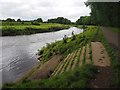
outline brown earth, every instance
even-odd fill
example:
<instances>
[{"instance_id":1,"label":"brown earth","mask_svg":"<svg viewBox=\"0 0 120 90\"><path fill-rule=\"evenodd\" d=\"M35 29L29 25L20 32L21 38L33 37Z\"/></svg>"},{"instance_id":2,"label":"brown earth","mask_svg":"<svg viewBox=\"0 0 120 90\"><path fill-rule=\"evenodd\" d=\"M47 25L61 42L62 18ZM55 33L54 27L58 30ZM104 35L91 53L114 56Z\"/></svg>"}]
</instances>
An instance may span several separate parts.
<instances>
[{"instance_id":1,"label":"brown earth","mask_svg":"<svg viewBox=\"0 0 120 90\"><path fill-rule=\"evenodd\" d=\"M90 83L90 88L108 88L112 86L113 72L111 67L110 58L106 50L103 45L99 42L92 42L92 52L93 64L96 66L97 70L97 74L95 74L95 76L90 80L89 85Z\"/></svg>"},{"instance_id":2,"label":"brown earth","mask_svg":"<svg viewBox=\"0 0 120 90\"><path fill-rule=\"evenodd\" d=\"M103 33L111 48L115 51L119 61L120 59L119 60L120 57L120 41L119 43L120 39L120 33L114 32L112 31L110 27L101 27L101 29Z\"/></svg>"},{"instance_id":3,"label":"brown earth","mask_svg":"<svg viewBox=\"0 0 120 90\"><path fill-rule=\"evenodd\" d=\"M52 73L53 70L54 72L54 70L59 63L62 57L61 55L56 55L52 57L49 61L44 64L35 72L33 74L31 77L28 78L31 80L36 80L45 78L49 77Z\"/></svg>"}]
</instances>

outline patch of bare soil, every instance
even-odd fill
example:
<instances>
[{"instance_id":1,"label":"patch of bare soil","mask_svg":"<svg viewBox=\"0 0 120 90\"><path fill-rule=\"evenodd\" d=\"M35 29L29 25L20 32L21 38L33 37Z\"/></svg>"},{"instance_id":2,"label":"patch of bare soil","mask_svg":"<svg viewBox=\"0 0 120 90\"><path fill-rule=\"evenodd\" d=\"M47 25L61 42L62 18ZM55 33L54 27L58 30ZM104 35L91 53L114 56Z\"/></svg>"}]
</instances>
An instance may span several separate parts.
<instances>
[{"instance_id":1,"label":"patch of bare soil","mask_svg":"<svg viewBox=\"0 0 120 90\"><path fill-rule=\"evenodd\" d=\"M97 67L97 74L95 74L95 76L91 79L89 83L90 83L90 87L93 88L107 88L111 87L112 83L113 75L112 67L111 69L110 57L109 57L107 52L103 45L99 42L92 42L92 56L94 65Z\"/></svg>"},{"instance_id":2,"label":"patch of bare soil","mask_svg":"<svg viewBox=\"0 0 120 90\"><path fill-rule=\"evenodd\" d=\"M62 57L61 55L56 55L52 57L49 61L44 64L34 73L33 74L29 79L31 80L35 80L47 78L51 75L54 70L59 63Z\"/></svg>"}]
</instances>

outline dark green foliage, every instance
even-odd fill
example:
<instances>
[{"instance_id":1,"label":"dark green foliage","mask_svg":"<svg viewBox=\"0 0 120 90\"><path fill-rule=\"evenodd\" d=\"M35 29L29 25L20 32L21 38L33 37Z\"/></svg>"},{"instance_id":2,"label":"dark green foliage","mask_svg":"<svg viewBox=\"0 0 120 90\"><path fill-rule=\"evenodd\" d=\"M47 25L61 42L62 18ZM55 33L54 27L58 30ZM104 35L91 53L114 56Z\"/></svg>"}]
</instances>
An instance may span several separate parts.
<instances>
[{"instance_id":1,"label":"dark green foliage","mask_svg":"<svg viewBox=\"0 0 120 90\"><path fill-rule=\"evenodd\" d=\"M76 36L75 37L73 30L72 32L72 40L71 38L72 41L75 40Z\"/></svg>"},{"instance_id":2,"label":"dark green foliage","mask_svg":"<svg viewBox=\"0 0 120 90\"><path fill-rule=\"evenodd\" d=\"M37 20L34 20L38 22L43 22L42 18L38 18Z\"/></svg>"},{"instance_id":3,"label":"dark green foliage","mask_svg":"<svg viewBox=\"0 0 120 90\"><path fill-rule=\"evenodd\" d=\"M91 16L81 16L76 22L77 25L92 25Z\"/></svg>"},{"instance_id":4,"label":"dark green foliage","mask_svg":"<svg viewBox=\"0 0 120 90\"><path fill-rule=\"evenodd\" d=\"M89 6L91 9L91 18L93 23L98 25L109 26L116 27L120 27L120 22L119 24L120 20L119 16L120 14L120 9L119 11L120 7L119 2L86 2L86 6Z\"/></svg>"},{"instance_id":5,"label":"dark green foliage","mask_svg":"<svg viewBox=\"0 0 120 90\"><path fill-rule=\"evenodd\" d=\"M54 23L67 24L71 24L71 21L67 19L62 17L57 17L59 18L49 19L48 18L48 23Z\"/></svg>"},{"instance_id":6,"label":"dark green foliage","mask_svg":"<svg viewBox=\"0 0 120 90\"><path fill-rule=\"evenodd\" d=\"M17 22L21 22L21 19L17 19Z\"/></svg>"},{"instance_id":7,"label":"dark green foliage","mask_svg":"<svg viewBox=\"0 0 120 90\"><path fill-rule=\"evenodd\" d=\"M15 22L15 19L8 18L4 21L9 22Z\"/></svg>"},{"instance_id":8,"label":"dark green foliage","mask_svg":"<svg viewBox=\"0 0 120 90\"><path fill-rule=\"evenodd\" d=\"M63 40L64 43L67 43L67 37L68 36L64 35Z\"/></svg>"}]
</instances>

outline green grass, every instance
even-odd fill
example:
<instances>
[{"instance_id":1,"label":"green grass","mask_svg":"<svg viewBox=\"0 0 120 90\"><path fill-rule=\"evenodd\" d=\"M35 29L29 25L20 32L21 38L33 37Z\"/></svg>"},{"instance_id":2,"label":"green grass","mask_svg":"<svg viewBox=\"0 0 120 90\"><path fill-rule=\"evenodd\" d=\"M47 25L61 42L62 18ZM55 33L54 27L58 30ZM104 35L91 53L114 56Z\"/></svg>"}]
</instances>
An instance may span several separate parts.
<instances>
[{"instance_id":1,"label":"green grass","mask_svg":"<svg viewBox=\"0 0 120 90\"><path fill-rule=\"evenodd\" d=\"M16 25L5 25L7 24L0 26L0 28L2 28L2 36L7 36L22 35L26 35L38 33L49 32L56 31L68 28L70 27L67 25L59 24L45 23L40 23L40 25L30 25L32 24L24 25L26 24L20 25L22 24L18 25L20 24Z\"/></svg>"},{"instance_id":2,"label":"green grass","mask_svg":"<svg viewBox=\"0 0 120 90\"><path fill-rule=\"evenodd\" d=\"M73 58L70 66L70 71L72 67L76 58L74 57L77 57L77 52L79 52L79 50L76 50L75 54Z\"/></svg>"},{"instance_id":3,"label":"green grass","mask_svg":"<svg viewBox=\"0 0 120 90\"><path fill-rule=\"evenodd\" d=\"M86 52L87 44L86 44L84 52L84 57L82 61L82 65L84 65L86 61Z\"/></svg>"},{"instance_id":4,"label":"green grass","mask_svg":"<svg viewBox=\"0 0 120 90\"><path fill-rule=\"evenodd\" d=\"M92 46L90 41L89 46L90 52L89 50L90 55L90 59L93 65L92 53Z\"/></svg>"},{"instance_id":5,"label":"green grass","mask_svg":"<svg viewBox=\"0 0 120 90\"><path fill-rule=\"evenodd\" d=\"M39 50L39 52L43 52L39 54L43 56L42 60L49 60L49 59L52 55L59 54L64 54L62 55L66 56L70 53L71 53L76 50L85 45L89 42L93 40L95 35L96 35L97 29L96 31L97 27L89 27L91 28L87 28L86 31L83 32L85 33L81 33L75 36L76 37L75 40L72 40L72 36L71 38L67 38L67 43L65 43L62 41L57 41L53 43L47 44L47 46L42 48L43 49ZM49 54L50 53L52 54Z\"/></svg>"},{"instance_id":6,"label":"green grass","mask_svg":"<svg viewBox=\"0 0 120 90\"><path fill-rule=\"evenodd\" d=\"M109 28L114 32L120 33L120 28L111 28L113 27Z\"/></svg>"},{"instance_id":7,"label":"green grass","mask_svg":"<svg viewBox=\"0 0 120 90\"><path fill-rule=\"evenodd\" d=\"M83 48L82 46L79 54L77 58L77 62L76 67L79 67L79 63L81 54Z\"/></svg>"},{"instance_id":8,"label":"green grass","mask_svg":"<svg viewBox=\"0 0 120 90\"><path fill-rule=\"evenodd\" d=\"M62 74L55 77L52 77L48 79L39 80L31 81L24 83L10 84L4 85L3 89L4 88L66 88L64 87L69 88L84 88L88 87L88 80L95 74L96 70L95 66L91 65L87 65L83 66L74 70L75 71L70 71Z\"/></svg>"}]
</instances>

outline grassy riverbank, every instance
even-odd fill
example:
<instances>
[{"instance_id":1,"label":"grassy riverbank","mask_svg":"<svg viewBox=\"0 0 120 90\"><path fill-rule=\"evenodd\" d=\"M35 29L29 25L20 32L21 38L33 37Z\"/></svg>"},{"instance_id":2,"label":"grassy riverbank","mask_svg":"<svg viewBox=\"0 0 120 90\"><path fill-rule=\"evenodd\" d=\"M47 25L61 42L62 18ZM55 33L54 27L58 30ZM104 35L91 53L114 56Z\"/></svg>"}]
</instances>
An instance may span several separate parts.
<instances>
[{"instance_id":1,"label":"grassy riverbank","mask_svg":"<svg viewBox=\"0 0 120 90\"><path fill-rule=\"evenodd\" d=\"M19 23L15 23L11 25L8 23L3 23L2 26L0 26L0 28L3 28L1 29L0 30L2 31L2 36L8 36L23 35L28 35L38 33L51 32L60 30L69 28L69 26L67 25L59 24L45 23L41 23L33 24L35 23L31 24L30 22L26 22L26 24L24 21L24 24Z\"/></svg>"},{"instance_id":2,"label":"grassy riverbank","mask_svg":"<svg viewBox=\"0 0 120 90\"><path fill-rule=\"evenodd\" d=\"M93 43L95 46L98 44L95 44L94 43L98 42L101 42L104 46L110 57L112 68L114 72L114 78L113 76L114 82L112 82L113 87L118 87L120 83L119 80L120 68L119 70L120 65L118 61L116 59L115 52L112 51L104 37L102 32L99 27L92 26L88 26L84 31L84 32L77 35L72 34L72 37L68 38L65 35L63 39L64 40L54 42L54 43L49 44L48 43L46 47L44 47L40 50L39 51L40 60L45 62L48 63L49 63L48 61L55 55L63 55L63 58L57 66L55 70L53 71L49 71L50 74L51 72L51 76L49 75L46 79L38 80L40 79L34 80L29 80L30 74L31 76L33 72L37 71L38 68L42 68L42 66L38 67L23 80L24 82L17 83L13 84L7 84L2 87L4 88L50 88L54 87L61 88L85 88L89 87L89 86L88 82L92 79L90 78L94 78L94 75L98 74L103 71L101 71L98 73L94 64L95 64L95 61L93 57L94 54L92 53L94 48L93 45ZM89 59L90 63L88 65L88 61ZM108 77L104 77L102 78L106 78ZM89 57L87 56L88 54L89 56ZM117 76L118 74L119 76Z\"/></svg>"},{"instance_id":3,"label":"grassy riverbank","mask_svg":"<svg viewBox=\"0 0 120 90\"><path fill-rule=\"evenodd\" d=\"M87 82L89 78L93 76L96 71L94 66L90 65L87 65L80 68L78 68L71 72L72 71L70 71L58 76L50 78L50 79L37 80L28 82L27 83L19 84L19 83L13 86L12 85L12 84L6 87L14 88L64 88L62 87L66 88L64 87L69 88L76 88L74 87L79 88L83 88L87 87ZM5 87L7 86L3 86Z\"/></svg>"}]
</instances>

